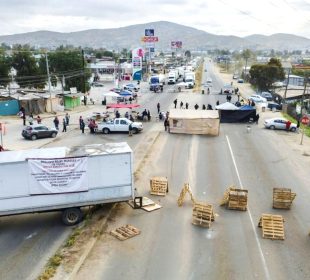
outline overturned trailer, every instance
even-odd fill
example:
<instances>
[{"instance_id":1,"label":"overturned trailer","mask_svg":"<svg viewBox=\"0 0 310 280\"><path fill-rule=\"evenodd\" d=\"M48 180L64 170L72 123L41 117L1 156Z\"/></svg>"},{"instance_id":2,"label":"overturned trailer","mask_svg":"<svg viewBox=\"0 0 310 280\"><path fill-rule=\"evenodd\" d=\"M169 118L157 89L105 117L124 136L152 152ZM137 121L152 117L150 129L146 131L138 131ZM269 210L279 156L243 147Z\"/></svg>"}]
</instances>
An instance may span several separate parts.
<instances>
[{"instance_id":1,"label":"overturned trailer","mask_svg":"<svg viewBox=\"0 0 310 280\"><path fill-rule=\"evenodd\" d=\"M132 151L127 143L110 143L106 144L94 144L69 148L63 147L0 152L0 185L1 189L0 198L0 216L50 211L62 211L62 219L65 224L70 225L78 223L82 218L80 207L113 202L127 201L134 198L133 179L133 166Z\"/></svg>"},{"instance_id":2,"label":"overturned trailer","mask_svg":"<svg viewBox=\"0 0 310 280\"><path fill-rule=\"evenodd\" d=\"M219 115L218 111L212 110L195 110L171 109L169 116L169 124L171 133L197 134L217 136L219 135L220 122Z\"/></svg>"}]
</instances>

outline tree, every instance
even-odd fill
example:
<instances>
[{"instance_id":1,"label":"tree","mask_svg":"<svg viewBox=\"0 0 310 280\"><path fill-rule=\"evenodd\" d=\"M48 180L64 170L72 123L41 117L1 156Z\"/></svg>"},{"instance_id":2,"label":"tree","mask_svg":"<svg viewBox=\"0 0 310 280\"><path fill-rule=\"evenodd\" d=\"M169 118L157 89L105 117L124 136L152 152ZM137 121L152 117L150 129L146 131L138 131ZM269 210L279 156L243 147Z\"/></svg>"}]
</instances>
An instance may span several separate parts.
<instances>
[{"instance_id":1,"label":"tree","mask_svg":"<svg viewBox=\"0 0 310 280\"><path fill-rule=\"evenodd\" d=\"M29 46L27 45L24 46L18 45L14 46L13 50L12 63L12 67L17 71L16 78L15 78L20 87L33 88L44 88L47 80L47 76L42 74L34 56L33 55Z\"/></svg>"},{"instance_id":2,"label":"tree","mask_svg":"<svg viewBox=\"0 0 310 280\"><path fill-rule=\"evenodd\" d=\"M48 53L49 67L50 73L54 84L56 79L61 82L64 89L68 90L73 87L76 87L78 91L84 92L84 86L87 92L90 88L89 83L87 82L91 75L90 71L88 69L84 69L84 58L81 50L68 50L64 47L60 47L54 52ZM45 74L46 72L46 68L45 59L41 59L40 63L40 67ZM65 84L62 82L65 81Z\"/></svg>"},{"instance_id":3,"label":"tree","mask_svg":"<svg viewBox=\"0 0 310 280\"><path fill-rule=\"evenodd\" d=\"M11 62L9 58L5 55L5 51L1 49L0 50L0 85L5 86L6 86L10 83L10 79L9 76L11 65L10 67Z\"/></svg>"},{"instance_id":4,"label":"tree","mask_svg":"<svg viewBox=\"0 0 310 280\"><path fill-rule=\"evenodd\" d=\"M243 77L246 81L247 79L247 69L248 61L251 57L254 54L250 51L252 50L246 49L244 50L243 51L241 55L245 61L245 66L243 74Z\"/></svg>"},{"instance_id":5,"label":"tree","mask_svg":"<svg viewBox=\"0 0 310 280\"><path fill-rule=\"evenodd\" d=\"M271 89L273 83L277 81L283 81L285 78L285 73L283 68L279 59L273 58L271 58L267 65L258 64L252 65L251 69L250 70L250 83L256 87L260 90L267 90Z\"/></svg>"},{"instance_id":6,"label":"tree","mask_svg":"<svg viewBox=\"0 0 310 280\"><path fill-rule=\"evenodd\" d=\"M185 55L184 53L186 60L186 61L190 61L191 59L191 52L189 50L185 51Z\"/></svg>"}]
</instances>

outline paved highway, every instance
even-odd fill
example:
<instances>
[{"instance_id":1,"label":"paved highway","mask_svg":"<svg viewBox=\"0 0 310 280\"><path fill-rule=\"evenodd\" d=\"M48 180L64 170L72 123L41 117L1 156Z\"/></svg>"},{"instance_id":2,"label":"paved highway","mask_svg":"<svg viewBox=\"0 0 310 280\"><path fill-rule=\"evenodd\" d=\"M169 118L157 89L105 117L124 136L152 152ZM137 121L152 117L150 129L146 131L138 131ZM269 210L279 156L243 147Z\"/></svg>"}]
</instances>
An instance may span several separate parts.
<instances>
[{"instance_id":1,"label":"paved highway","mask_svg":"<svg viewBox=\"0 0 310 280\"><path fill-rule=\"evenodd\" d=\"M144 123L145 131L130 138L125 134L99 135L81 135L80 131L73 130L48 146L53 146L125 141L134 149L136 167L148 150L148 144L156 140L143 165L139 170L136 184L139 194L148 195L150 177L158 175L167 176L169 180L169 194L163 198L153 197L163 208L154 212L148 213L141 210L134 210L125 204L120 204L114 220L109 223L108 230L127 223L133 224L143 232L138 237L122 242L118 241L107 233L98 240L94 248L74 279L98 279L192 279L308 279L310 275L308 263L310 252L308 233L310 221L306 213L310 197L308 189L309 181L302 156L287 148L285 139L290 134L265 130L258 126L252 126L251 133L247 133L245 124L221 124L220 136L214 137L169 134L163 131L163 123L154 120L149 123ZM33 279L46 260L66 238L72 230L61 225L59 213L43 214L1 218L0 245L0 279ZM174 99L189 103L192 109L196 102L201 107L209 103L214 107L216 101L224 102L226 97L215 94L222 86L221 79L215 76L212 65L208 65L207 69L213 80L213 90L210 95L186 92L176 93L170 92L172 86L167 86L164 93L148 93L146 89L139 100L142 109L146 108L151 110L152 115L156 115L156 105L159 101L164 111L172 107ZM196 199L212 203L218 215L210 230L191 225L191 203L188 197L183 207L179 208L176 202L184 182L189 182ZM261 238L261 229L256 227L261 213L273 213L282 214L285 219L286 241L273 241ZM225 189L232 184L249 190L249 211L245 212L227 210L218 206ZM272 188L277 186L290 187L298 194L291 211L272 210Z\"/></svg>"},{"instance_id":2,"label":"paved highway","mask_svg":"<svg viewBox=\"0 0 310 280\"><path fill-rule=\"evenodd\" d=\"M220 136L214 137L187 135L175 135L161 132L144 168L140 170L136 185L141 195L149 195L149 179L153 176L168 176L170 190L166 197L151 197L157 202L162 205L162 209L149 213L139 210L134 210L125 204L120 207L115 222L110 222L108 230L129 223L139 228L143 232L137 237L121 242L108 234L103 235L74 279L85 279L91 271L93 279L189 279L310 279L310 269L308 262L310 255L310 246L308 234L310 221L307 215L310 196L308 191L309 181L302 155L293 151L286 146L289 133L269 131L253 124L249 134L244 124L222 124ZM184 182L189 182L196 199L212 203L218 215L210 230L191 225L191 203L189 197L183 207L177 207L177 199ZM285 229L286 239L282 241L274 241L262 238L261 230L257 225L262 213L282 214L285 219ZM249 207L247 212L228 210L218 206L225 190L230 184L249 190ZM289 187L298 194L291 210L272 210L272 187ZM198 102L211 102L215 96L198 95L186 96ZM185 94L179 94L179 98L186 98Z\"/></svg>"}]
</instances>

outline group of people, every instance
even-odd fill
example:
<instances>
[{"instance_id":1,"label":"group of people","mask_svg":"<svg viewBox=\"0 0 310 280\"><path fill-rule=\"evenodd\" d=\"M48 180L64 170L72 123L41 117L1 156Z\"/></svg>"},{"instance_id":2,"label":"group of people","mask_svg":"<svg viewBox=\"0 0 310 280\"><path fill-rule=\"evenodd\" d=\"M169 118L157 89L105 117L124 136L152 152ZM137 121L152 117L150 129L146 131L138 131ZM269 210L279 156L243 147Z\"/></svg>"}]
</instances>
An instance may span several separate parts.
<instances>
[{"instance_id":1,"label":"group of people","mask_svg":"<svg viewBox=\"0 0 310 280\"><path fill-rule=\"evenodd\" d=\"M180 103L180 109L184 109L184 105L185 105L185 109L188 109L189 107L189 103L187 102L184 104L182 100ZM173 102L175 107L174 106L175 110L177 107L178 101L176 98Z\"/></svg>"}]
</instances>

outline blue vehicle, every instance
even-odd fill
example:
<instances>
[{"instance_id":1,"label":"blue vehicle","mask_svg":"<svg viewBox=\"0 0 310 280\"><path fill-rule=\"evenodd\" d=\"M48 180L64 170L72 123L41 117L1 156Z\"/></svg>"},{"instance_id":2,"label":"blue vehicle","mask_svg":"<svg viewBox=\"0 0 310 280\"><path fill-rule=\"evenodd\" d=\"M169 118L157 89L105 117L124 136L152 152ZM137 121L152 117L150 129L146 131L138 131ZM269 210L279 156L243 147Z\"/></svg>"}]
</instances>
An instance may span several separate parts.
<instances>
[{"instance_id":1,"label":"blue vehicle","mask_svg":"<svg viewBox=\"0 0 310 280\"><path fill-rule=\"evenodd\" d=\"M160 87L159 78L158 76L154 76L150 77L150 82L149 80L150 86L150 91L160 91Z\"/></svg>"}]
</instances>

